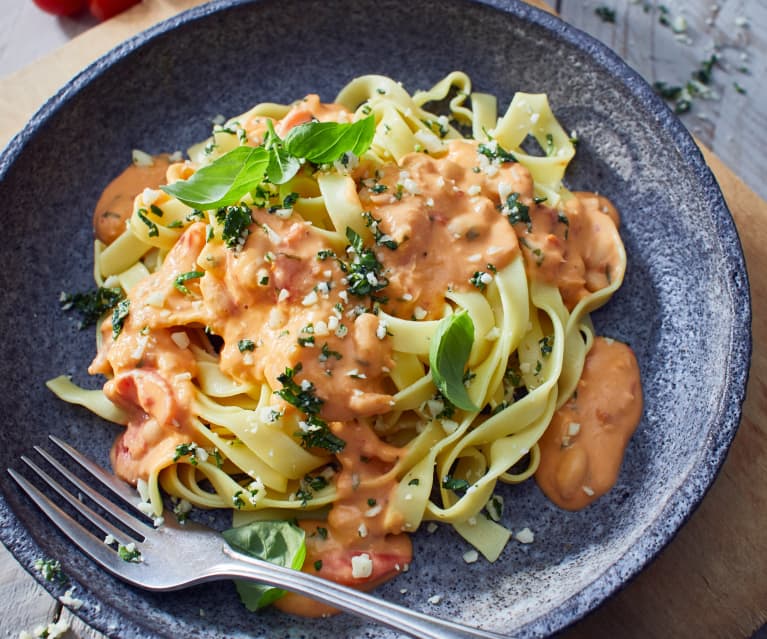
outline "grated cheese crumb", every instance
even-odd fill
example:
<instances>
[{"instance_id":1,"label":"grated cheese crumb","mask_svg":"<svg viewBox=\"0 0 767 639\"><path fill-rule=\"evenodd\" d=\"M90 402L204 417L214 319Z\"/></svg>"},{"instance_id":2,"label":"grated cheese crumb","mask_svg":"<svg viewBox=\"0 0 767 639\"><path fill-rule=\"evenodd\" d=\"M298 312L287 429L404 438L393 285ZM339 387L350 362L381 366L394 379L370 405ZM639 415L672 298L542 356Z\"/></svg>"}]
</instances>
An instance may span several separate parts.
<instances>
[{"instance_id":1,"label":"grated cheese crumb","mask_svg":"<svg viewBox=\"0 0 767 639\"><path fill-rule=\"evenodd\" d=\"M527 526L515 534L514 538L518 541L523 544L530 544L534 542L534 533Z\"/></svg>"},{"instance_id":2,"label":"grated cheese crumb","mask_svg":"<svg viewBox=\"0 0 767 639\"><path fill-rule=\"evenodd\" d=\"M370 557L366 552L362 554L351 558L352 576L357 579L367 578L371 576L373 567L373 563Z\"/></svg>"},{"instance_id":3,"label":"grated cheese crumb","mask_svg":"<svg viewBox=\"0 0 767 639\"><path fill-rule=\"evenodd\" d=\"M442 599L442 595L433 595L427 600L429 604L436 605L440 603Z\"/></svg>"},{"instance_id":4,"label":"grated cheese crumb","mask_svg":"<svg viewBox=\"0 0 767 639\"><path fill-rule=\"evenodd\" d=\"M478 560L479 556L476 550L473 549L468 551L463 554L463 560L467 563L474 563Z\"/></svg>"}]
</instances>

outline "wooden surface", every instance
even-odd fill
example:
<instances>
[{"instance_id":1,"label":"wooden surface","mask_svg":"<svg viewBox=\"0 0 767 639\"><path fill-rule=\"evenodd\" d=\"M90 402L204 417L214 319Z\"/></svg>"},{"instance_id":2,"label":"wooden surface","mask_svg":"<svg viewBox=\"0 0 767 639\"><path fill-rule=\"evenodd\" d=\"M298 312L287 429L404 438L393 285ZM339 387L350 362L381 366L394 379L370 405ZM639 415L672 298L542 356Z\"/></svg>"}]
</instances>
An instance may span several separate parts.
<instances>
[{"instance_id":1,"label":"wooden surface","mask_svg":"<svg viewBox=\"0 0 767 639\"><path fill-rule=\"evenodd\" d=\"M624 590L563 635L568 639L600 637L637 637L722 638L748 637L767 620L767 385L767 314L763 307L767 302L767 205L713 154L707 152L707 158L721 185L742 237L754 302L754 350L750 382L742 424L721 474L698 510L660 557ZM132 10L96 28L90 29L55 53L0 80L0 146L4 145L42 102L79 69L128 36L184 8L200 4L202 0L147 0ZM658 75L645 75L652 80L662 78L659 60L651 61L653 51L667 34L648 20L642 31L643 1L615 0L602 3L562 0L559 7L563 16L608 42L639 70L645 58ZM67 638L104 639L55 601L26 574L4 548L0 547L0 627L8 637L62 616L73 625ZM758 57L751 48L749 55L764 62L767 52L762 39L767 31L767 18L764 3L722 1L717 21L730 14L733 21L746 7L759 15L751 17L749 36L759 44ZM750 164L732 163L742 175L750 176L750 185L764 193L764 128L751 134L749 152L740 151ZM718 108L734 114L754 109L753 122L764 124L767 110L762 104L721 102ZM711 4L688 1L685 8L689 24L697 24ZM698 133L724 155L738 146L720 146L719 126ZM595 7L603 4L616 8L616 23L605 23L593 16ZM760 77L748 76L749 102L761 93L764 68ZM694 131L698 112L684 117ZM8 52L0 46L0 75ZM6 22L0 28L0 43L8 34ZM740 119L740 132L752 115ZM691 53L694 67L701 55ZM654 42L644 35L655 30ZM657 8L651 15L658 21ZM698 14L691 5L700 5ZM70 34L78 29L68 26Z\"/></svg>"}]
</instances>

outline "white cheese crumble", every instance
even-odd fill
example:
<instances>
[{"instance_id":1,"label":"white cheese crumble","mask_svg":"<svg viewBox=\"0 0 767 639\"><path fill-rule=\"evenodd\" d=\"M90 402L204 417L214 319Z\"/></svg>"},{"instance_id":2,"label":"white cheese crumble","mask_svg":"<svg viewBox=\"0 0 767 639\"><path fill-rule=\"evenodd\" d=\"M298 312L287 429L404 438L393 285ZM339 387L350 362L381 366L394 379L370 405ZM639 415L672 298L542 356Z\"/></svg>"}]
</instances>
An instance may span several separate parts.
<instances>
[{"instance_id":1,"label":"white cheese crumble","mask_svg":"<svg viewBox=\"0 0 767 639\"><path fill-rule=\"evenodd\" d=\"M280 302L286 301L290 296L290 292L286 289L282 288L284 289L281 289L278 295L277 301Z\"/></svg>"},{"instance_id":2,"label":"white cheese crumble","mask_svg":"<svg viewBox=\"0 0 767 639\"><path fill-rule=\"evenodd\" d=\"M590 486L585 485L581 487L583 491L587 496L592 496L596 493L595 492Z\"/></svg>"},{"instance_id":3,"label":"white cheese crumble","mask_svg":"<svg viewBox=\"0 0 767 639\"><path fill-rule=\"evenodd\" d=\"M580 423L574 422L570 422L570 423L568 427L568 435L572 437L572 436L576 436L579 432L581 427Z\"/></svg>"},{"instance_id":4,"label":"white cheese crumble","mask_svg":"<svg viewBox=\"0 0 767 639\"><path fill-rule=\"evenodd\" d=\"M530 544L534 542L534 533L527 526L515 534L514 538L519 542L523 544Z\"/></svg>"},{"instance_id":5,"label":"white cheese crumble","mask_svg":"<svg viewBox=\"0 0 767 639\"><path fill-rule=\"evenodd\" d=\"M464 553L462 557L466 564L474 563L478 560L479 556L478 552L473 549Z\"/></svg>"},{"instance_id":6,"label":"white cheese crumble","mask_svg":"<svg viewBox=\"0 0 767 639\"><path fill-rule=\"evenodd\" d=\"M362 554L351 558L352 576L357 579L367 578L371 576L373 568L373 563L370 557L366 552Z\"/></svg>"},{"instance_id":7,"label":"white cheese crumble","mask_svg":"<svg viewBox=\"0 0 767 639\"><path fill-rule=\"evenodd\" d=\"M434 595L430 597L427 600L429 604L435 605L440 603L442 599L442 595Z\"/></svg>"},{"instance_id":8,"label":"white cheese crumble","mask_svg":"<svg viewBox=\"0 0 767 639\"><path fill-rule=\"evenodd\" d=\"M379 319L378 325L376 331L376 335L379 340L385 339L387 332L387 324L385 320Z\"/></svg>"},{"instance_id":9,"label":"white cheese crumble","mask_svg":"<svg viewBox=\"0 0 767 639\"><path fill-rule=\"evenodd\" d=\"M149 154L145 152L135 148L132 152L132 161L134 165L142 167L150 167L154 165L154 161L153 157Z\"/></svg>"},{"instance_id":10,"label":"white cheese crumble","mask_svg":"<svg viewBox=\"0 0 767 639\"><path fill-rule=\"evenodd\" d=\"M481 192L481 187L478 185L471 185L467 190L468 195L473 196L479 195Z\"/></svg>"},{"instance_id":11,"label":"white cheese crumble","mask_svg":"<svg viewBox=\"0 0 767 639\"><path fill-rule=\"evenodd\" d=\"M381 512L383 508L381 504L376 504L376 505L372 507L365 512L365 516L369 518L375 517L376 516L381 513Z\"/></svg>"},{"instance_id":12,"label":"white cheese crumble","mask_svg":"<svg viewBox=\"0 0 767 639\"><path fill-rule=\"evenodd\" d=\"M363 523L361 523L358 528L358 533L359 537L363 538L367 537L368 533L368 531L367 526Z\"/></svg>"},{"instance_id":13,"label":"white cheese crumble","mask_svg":"<svg viewBox=\"0 0 767 639\"><path fill-rule=\"evenodd\" d=\"M73 597L74 588L69 588L64 595L59 596L59 601L64 605L76 610L80 609L84 603L81 599Z\"/></svg>"},{"instance_id":14,"label":"white cheese crumble","mask_svg":"<svg viewBox=\"0 0 767 639\"><path fill-rule=\"evenodd\" d=\"M171 334L170 338L179 348L183 350L187 348L190 344L190 339L185 331L179 331Z\"/></svg>"},{"instance_id":15,"label":"white cheese crumble","mask_svg":"<svg viewBox=\"0 0 767 639\"><path fill-rule=\"evenodd\" d=\"M318 296L316 291L312 291L303 298L302 303L303 306L308 306L316 304L318 300ZM281 291L280 295L283 293Z\"/></svg>"},{"instance_id":16,"label":"white cheese crumble","mask_svg":"<svg viewBox=\"0 0 767 639\"><path fill-rule=\"evenodd\" d=\"M427 315L427 311L421 307L417 305L413 312L413 314L416 320L423 320Z\"/></svg>"}]
</instances>

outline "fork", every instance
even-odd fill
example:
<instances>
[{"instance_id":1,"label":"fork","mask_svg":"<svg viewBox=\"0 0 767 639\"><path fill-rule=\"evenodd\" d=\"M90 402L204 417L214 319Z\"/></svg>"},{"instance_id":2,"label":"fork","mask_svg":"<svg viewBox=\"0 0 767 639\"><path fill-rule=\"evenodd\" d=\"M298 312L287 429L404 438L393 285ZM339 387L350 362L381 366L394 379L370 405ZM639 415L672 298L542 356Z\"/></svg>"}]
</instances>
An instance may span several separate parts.
<instances>
[{"instance_id":1,"label":"fork","mask_svg":"<svg viewBox=\"0 0 767 639\"><path fill-rule=\"evenodd\" d=\"M30 498L77 547L112 575L134 586L153 591L171 591L210 581L229 579L246 579L292 591L419 638L428 639L463 639L467 638L502 639L502 635L420 613L339 584L238 553L227 545L217 531L191 521L179 524L171 513L165 510L163 526L155 528L103 495L66 468L51 453L36 445L33 449L82 493L119 520L131 533L126 532L114 525L70 492L27 456L21 458L33 472L78 512L120 547L139 550L141 562L124 561L114 546L99 539L20 474L12 469L7 471ZM50 440L115 495L134 508L136 494L131 488L61 439L50 434Z\"/></svg>"}]
</instances>

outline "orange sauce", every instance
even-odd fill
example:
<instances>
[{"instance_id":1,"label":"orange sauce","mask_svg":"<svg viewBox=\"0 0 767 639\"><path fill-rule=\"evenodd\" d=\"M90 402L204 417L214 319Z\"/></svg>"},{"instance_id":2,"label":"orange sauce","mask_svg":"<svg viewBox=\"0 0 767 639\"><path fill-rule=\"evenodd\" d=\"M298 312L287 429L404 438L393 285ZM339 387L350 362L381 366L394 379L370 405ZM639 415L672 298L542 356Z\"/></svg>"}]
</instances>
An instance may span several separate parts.
<instances>
[{"instance_id":1,"label":"orange sauce","mask_svg":"<svg viewBox=\"0 0 767 639\"><path fill-rule=\"evenodd\" d=\"M577 510L585 507L609 490L616 481L627 443L639 423L643 405L639 371L635 356L627 345L603 338L596 338L585 362L583 373L573 397L556 412L551 423L540 440L541 462L535 476L540 488L553 503L567 510Z\"/></svg>"},{"instance_id":2,"label":"orange sauce","mask_svg":"<svg viewBox=\"0 0 767 639\"><path fill-rule=\"evenodd\" d=\"M118 236L124 232L126 222L132 213L134 198L146 188L156 189L161 185L166 183L166 172L170 164L169 155L159 155L153 157L153 164L149 166L141 166L133 164L128 167L108 185L101 195L96 205L93 216L93 223L96 237L106 244L111 244Z\"/></svg>"}]
</instances>

